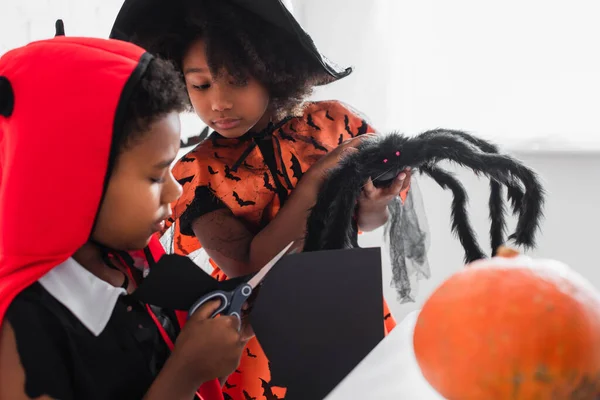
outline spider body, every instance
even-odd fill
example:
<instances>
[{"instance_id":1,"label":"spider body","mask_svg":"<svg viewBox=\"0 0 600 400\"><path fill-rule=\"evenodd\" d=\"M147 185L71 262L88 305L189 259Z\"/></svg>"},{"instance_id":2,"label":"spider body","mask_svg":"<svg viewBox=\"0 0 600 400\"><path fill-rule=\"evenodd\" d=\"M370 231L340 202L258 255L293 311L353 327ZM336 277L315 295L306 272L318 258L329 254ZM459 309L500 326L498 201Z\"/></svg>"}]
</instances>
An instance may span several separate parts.
<instances>
[{"instance_id":1,"label":"spider body","mask_svg":"<svg viewBox=\"0 0 600 400\"><path fill-rule=\"evenodd\" d=\"M466 208L468 198L466 190L453 174L436 165L441 161L449 161L470 169L476 174L487 176L490 180L489 212L491 223L490 233L492 256L505 241L505 208L503 196L503 186L507 187L507 197L511 201L513 213L518 214L518 221L515 232L508 237L526 248L535 246L535 236L539 228L544 200L544 192L536 173L509 155L499 153L498 148L491 143L461 131L441 129L435 129L410 138L397 132L366 139L355 153L348 156L336 169L332 170L321 190L307 223L307 235L305 239L305 251L351 248L357 246L356 231L351 224L359 194L370 177L376 187L388 186L396 176L406 168L434 179L442 188L451 190L453 194L452 209L452 230L457 236L465 251L465 263L485 257L472 229ZM403 213L403 207L397 198L390 206L390 244L392 253L397 242L403 238L406 247L399 253L393 254L392 266L396 280L402 281L401 296L408 296L408 279L404 258L415 257L420 264L425 253L423 232L406 216L393 216Z\"/></svg>"}]
</instances>

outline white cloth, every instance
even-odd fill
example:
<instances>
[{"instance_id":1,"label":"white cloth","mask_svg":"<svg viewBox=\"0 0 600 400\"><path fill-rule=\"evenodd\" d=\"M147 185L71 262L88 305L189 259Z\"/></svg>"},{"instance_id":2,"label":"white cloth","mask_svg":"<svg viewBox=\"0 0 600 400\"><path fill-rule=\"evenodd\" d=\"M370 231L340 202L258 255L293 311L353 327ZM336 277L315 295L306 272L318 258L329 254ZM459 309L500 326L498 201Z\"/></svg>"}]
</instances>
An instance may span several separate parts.
<instances>
[{"instance_id":1,"label":"white cloth","mask_svg":"<svg viewBox=\"0 0 600 400\"><path fill-rule=\"evenodd\" d=\"M127 293L125 289L115 287L97 277L87 270L71 257L64 262L54 268L45 275L39 279L39 283L55 298L75 315L85 327L97 336L103 331L111 316L119 296Z\"/></svg>"},{"instance_id":2,"label":"white cloth","mask_svg":"<svg viewBox=\"0 0 600 400\"><path fill-rule=\"evenodd\" d=\"M405 399L410 400L443 400L444 398L435 391L424 378L416 361L413 348L413 333L418 314L418 310L409 314L324 400L364 400L368 399L389 400Z\"/></svg>"}]
</instances>

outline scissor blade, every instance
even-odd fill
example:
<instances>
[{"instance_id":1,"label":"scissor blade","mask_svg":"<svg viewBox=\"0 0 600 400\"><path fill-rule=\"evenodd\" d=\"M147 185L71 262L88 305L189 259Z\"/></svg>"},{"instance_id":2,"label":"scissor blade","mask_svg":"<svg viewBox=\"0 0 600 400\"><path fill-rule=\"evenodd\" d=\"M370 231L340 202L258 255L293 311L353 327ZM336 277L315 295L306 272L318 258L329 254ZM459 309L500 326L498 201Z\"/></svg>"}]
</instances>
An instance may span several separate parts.
<instances>
[{"instance_id":1,"label":"scissor blade","mask_svg":"<svg viewBox=\"0 0 600 400\"><path fill-rule=\"evenodd\" d=\"M291 246L292 246L293 242L291 242L279 253L270 261L251 279L247 282L253 289L263 280L266 275L275 264L284 256Z\"/></svg>"}]
</instances>

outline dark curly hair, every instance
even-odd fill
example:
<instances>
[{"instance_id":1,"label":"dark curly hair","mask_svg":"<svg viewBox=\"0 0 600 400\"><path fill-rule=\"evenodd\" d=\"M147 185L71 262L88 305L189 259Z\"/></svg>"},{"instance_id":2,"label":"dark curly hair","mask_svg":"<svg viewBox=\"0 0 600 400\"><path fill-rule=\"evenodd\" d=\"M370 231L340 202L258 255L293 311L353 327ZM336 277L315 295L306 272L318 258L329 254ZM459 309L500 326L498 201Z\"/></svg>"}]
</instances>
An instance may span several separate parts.
<instances>
[{"instance_id":1,"label":"dark curly hair","mask_svg":"<svg viewBox=\"0 0 600 400\"><path fill-rule=\"evenodd\" d=\"M168 15L161 15L161 20L169 20L159 26L150 18L138 20L135 34L130 40L154 54L173 61L182 71L182 59L192 43L199 39L204 39L210 71L213 76L219 76L226 72L235 79L242 81L249 76L255 79L266 88L270 96L270 110L279 116L296 112L305 98L311 94L314 86L329 82L331 78L327 74L316 61L306 55L306 51L295 37L282 29L263 20L253 13L229 1L201 0L188 1L182 0L173 0Z\"/></svg>"},{"instance_id":2,"label":"dark curly hair","mask_svg":"<svg viewBox=\"0 0 600 400\"><path fill-rule=\"evenodd\" d=\"M154 58L149 63L145 72L135 86L127 103L124 119L124 124L121 130L115 132L113 147L118 154L130 147L146 133L154 122L172 112L183 112L187 107L187 98L180 74L172 62L158 58Z\"/></svg>"}]
</instances>

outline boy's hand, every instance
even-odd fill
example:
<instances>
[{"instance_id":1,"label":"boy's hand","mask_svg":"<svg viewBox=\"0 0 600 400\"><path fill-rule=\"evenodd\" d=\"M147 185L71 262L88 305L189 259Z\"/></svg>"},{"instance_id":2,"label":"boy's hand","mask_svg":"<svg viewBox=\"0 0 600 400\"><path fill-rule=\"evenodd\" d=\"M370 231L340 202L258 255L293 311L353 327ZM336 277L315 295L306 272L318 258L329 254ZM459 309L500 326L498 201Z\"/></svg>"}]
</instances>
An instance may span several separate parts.
<instances>
[{"instance_id":1,"label":"boy's hand","mask_svg":"<svg viewBox=\"0 0 600 400\"><path fill-rule=\"evenodd\" d=\"M250 302L253 302L258 288L256 287L251 296L245 304L244 304L242 308L241 329L241 338L245 343L255 336L253 329L250 323L249 313L251 312L251 307Z\"/></svg>"},{"instance_id":2,"label":"boy's hand","mask_svg":"<svg viewBox=\"0 0 600 400\"><path fill-rule=\"evenodd\" d=\"M220 377L227 376L233 372L239 364L242 352L247 341L244 337L245 333L239 331L240 325L239 319L234 316L218 316L210 319L211 314L217 309L220 304L218 300L209 302L198 309L186 324L178 337L172 355L166 363L170 363L169 367L177 371L182 385L189 385L193 388L197 388L204 382Z\"/></svg>"},{"instance_id":3,"label":"boy's hand","mask_svg":"<svg viewBox=\"0 0 600 400\"><path fill-rule=\"evenodd\" d=\"M381 226L387 222L388 216L387 206L393 198L397 196L404 191L410 186L411 171L408 168L399 174L389 187L381 188L376 188L370 178L363 188L358 201L358 225L362 231L371 231Z\"/></svg>"}]
</instances>

